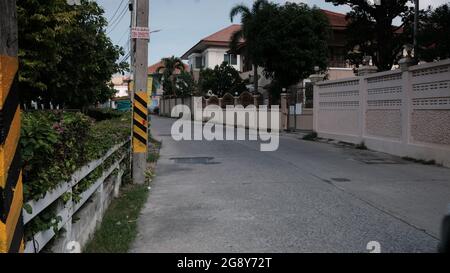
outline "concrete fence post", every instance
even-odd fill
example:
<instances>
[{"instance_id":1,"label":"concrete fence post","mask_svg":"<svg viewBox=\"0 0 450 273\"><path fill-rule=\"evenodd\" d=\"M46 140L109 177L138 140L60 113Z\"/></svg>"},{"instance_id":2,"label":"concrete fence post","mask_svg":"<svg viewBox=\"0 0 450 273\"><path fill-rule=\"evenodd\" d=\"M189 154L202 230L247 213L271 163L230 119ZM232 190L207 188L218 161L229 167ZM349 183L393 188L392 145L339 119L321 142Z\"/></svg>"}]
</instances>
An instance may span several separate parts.
<instances>
[{"instance_id":1,"label":"concrete fence post","mask_svg":"<svg viewBox=\"0 0 450 273\"><path fill-rule=\"evenodd\" d=\"M325 76L326 75L320 74L318 73L318 69L316 69L316 74L312 74L309 78L310 80L313 85L313 131L318 132L318 121L319 101L319 97L318 99L319 93L319 87L317 83L324 80Z\"/></svg>"},{"instance_id":2,"label":"concrete fence post","mask_svg":"<svg viewBox=\"0 0 450 273\"><path fill-rule=\"evenodd\" d=\"M254 106L255 105L257 107L259 107L259 103L258 103L260 95L253 95Z\"/></svg>"},{"instance_id":3,"label":"concrete fence post","mask_svg":"<svg viewBox=\"0 0 450 273\"><path fill-rule=\"evenodd\" d=\"M289 128L289 126L288 121L289 123L288 117L289 113L288 104L289 95L286 93L281 93L281 101L280 99L281 107L281 129L286 130L290 129Z\"/></svg>"},{"instance_id":4,"label":"concrete fence post","mask_svg":"<svg viewBox=\"0 0 450 273\"><path fill-rule=\"evenodd\" d=\"M362 142L366 133L366 124L368 100L368 81L366 77L359 77L359 82L358 86L359 94L359 109L360 113L359 116L360 134L359 133L360 140L358 141Z\"/></svg>"},{"instance_id":5,"label":"concrete fence post","mask_svg":"<svg viewBox=\"0 0 450 273\"><path fill-rule=\"evenodd\" d=\"M402 145L408 145L411 141L411 127L412 105L412 95L413 90L411 80L412 76L410 75L413 74L409 71L409 67L415 65L415 60L408 56L399 61L400 68L402 72L402 86L403 90L402 95L402 104L401 108L402 120Z\"/></svg>"}]
</instances>

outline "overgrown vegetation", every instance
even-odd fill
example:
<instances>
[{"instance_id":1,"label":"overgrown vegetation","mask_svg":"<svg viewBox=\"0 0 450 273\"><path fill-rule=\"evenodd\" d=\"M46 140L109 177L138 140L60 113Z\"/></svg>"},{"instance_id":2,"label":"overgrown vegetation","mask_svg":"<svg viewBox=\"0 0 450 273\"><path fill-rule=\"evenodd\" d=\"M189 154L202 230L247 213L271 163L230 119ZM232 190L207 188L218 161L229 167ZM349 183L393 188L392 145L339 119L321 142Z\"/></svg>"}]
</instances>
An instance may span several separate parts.
<instances>
[{"instance_id":1,"label":"overgrown vegetation","mask_svg":"<svg viewBox=\"0 0 450 273\"><path fill-rule=\"evenodd\" d=\"M80 113L75 113L59 111L36 111L23 113L22 134L20 142L23 161L24 194L25 200L38 199L42 198L46 192L53 189L61 183L67 181L74 171L88 162L99 158L105 154L111 147L129 138L130 114L126 113L117 118L95 122L90 118Z\"/></svg>"},{"instance_id":2,"label":"overgrown vegetation","mask_svg":"<svg viewBox=\"0 0 450 273\"><path fill-rule=\"evenodd\" d=\"M418 159L410 157L402 157L402 159L408 161L420 164L427 165L437 165L435 160L430 160Z\"/></svg>"},{"instance_id":3,"label":"overgrown vegetation","mask_svg":"<svg viewBox=\"0 0 450 273\"><path fill-rule=\"evenodd\" d=\"M302 137L304 138L301 139L309 141L314 141L318 138L318 134L316 132L312 132L310 133L309 133Z\"/></svg>"},{"instance_id":4,"label":"overgrown vegetation","mask_svg":"<svg viewBox=\"0 0 450 273\"><path fill-rule=\"evenodd\" d=\"M41 111L25 112L23 116L22 135L20 144L22 150L24 166L23 170L24 192L25 202L32 199L37 200L44 197L48 191L69 180L74 171L89 162L101 157L116 144L120 143L129 138L130 114L108 111L97 110L92 112L103 118L107 116L112 118L96 122L91 118L80 113L56 111ZM71 193L66 193L29 222L25 228L25 241L29 240L38 232L52 228L56 232L58 226L62 219L57 214L58 204L70 202L78 203L81 199L81 194L93 184L120 158L126 156L128 147L124 146L112 155L86 177L79 181ZM24 208L28 213L32 213L31 207L25 204Z\"/></svg>"},{"instance_id":5,"label":"overgrown vegetation","mask_svg":"<svg viewBox=\"0 0 450 273\"><path fill-rule=\"evenodd\" d=\"M355 145L355 148L361 150L366 150L368 149L364 142L362 142L360 143Z\"/></svg>"}]
</instances>

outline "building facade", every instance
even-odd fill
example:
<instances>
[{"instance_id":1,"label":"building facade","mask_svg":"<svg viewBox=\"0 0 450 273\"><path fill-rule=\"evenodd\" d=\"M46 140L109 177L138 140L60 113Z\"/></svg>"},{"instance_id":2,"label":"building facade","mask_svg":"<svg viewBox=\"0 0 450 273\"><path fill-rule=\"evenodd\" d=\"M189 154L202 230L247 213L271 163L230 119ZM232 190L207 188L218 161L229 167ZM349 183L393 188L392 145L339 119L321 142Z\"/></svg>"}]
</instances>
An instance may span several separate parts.
<instances>
[{"instance_id":1,"label":"building facade","mask_svg":"<svg viewBox=\"0 0 450 273\"><path fill-rule=\"evenodd\" d=\"M233 33L240 30L241 26L234 24L215 33L201 40L184 54L182 55L182 59L188 61L188 66L193 72L195 80L198 80L200 70L207 68L213 69L215 66L220 65L224 62L227 62L240 72L241 70L241 56L237 54L229 54L230 46L229 46Z\"/></svg>"}]
</instances>

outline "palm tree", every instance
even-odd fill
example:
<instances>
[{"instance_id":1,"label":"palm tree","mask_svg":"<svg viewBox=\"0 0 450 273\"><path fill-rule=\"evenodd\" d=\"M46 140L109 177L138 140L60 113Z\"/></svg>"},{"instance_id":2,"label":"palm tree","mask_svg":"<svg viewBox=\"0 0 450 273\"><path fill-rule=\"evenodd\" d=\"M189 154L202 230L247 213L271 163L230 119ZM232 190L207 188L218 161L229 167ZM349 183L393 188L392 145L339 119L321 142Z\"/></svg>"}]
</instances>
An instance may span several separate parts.
<instances>
[{"instance_id":1,"label":"palm tree","mask_svg":"<svg viewBox=\"0 0 450 273\"><path fill-rule=\"evenodd\" d=\"M172 57L164 58L162 60L162 66L158 67L155 73L162 74L163 80L163 85L164 91L166 91L170 90L175 97L176 95L176 71L185 71L185 65L180 58L173 56ZM170 89L166 86L169 81L170 85Z\"/></svg>"},{"instance_id":2,"label":"palm tree","mask_svg":"<svg viewBox=\"0 0 450 273\"><path fill-rule=\"evenodd\" d=\"M277 5L265 0L255 0L251 9L243 4L239 4L232 8L230 12L230 20L233 22L234 17L240 14L241 18L242 28L234 33L233 33L230 44L231 50L236 52L242 40L245 39L246 45L244 54L249 60L247 61L252 61L253 66L254 88L254 92L258 92L258 64L259 56L258 29L262 26L261 22L266 19L267 13L264 13Z\"/></svg>"}]
</instances>

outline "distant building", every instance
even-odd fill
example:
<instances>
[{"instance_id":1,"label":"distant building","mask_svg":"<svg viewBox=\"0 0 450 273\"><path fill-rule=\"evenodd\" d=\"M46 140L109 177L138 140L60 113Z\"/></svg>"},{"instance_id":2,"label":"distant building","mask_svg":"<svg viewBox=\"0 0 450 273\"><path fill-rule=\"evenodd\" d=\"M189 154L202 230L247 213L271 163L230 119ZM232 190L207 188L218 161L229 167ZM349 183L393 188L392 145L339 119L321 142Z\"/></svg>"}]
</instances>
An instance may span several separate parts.
<instances>
[{"instance_id":1,"label":"distant building","mask_svg":"<svg viewBox=\"0 0 450 273\"><path fill-rule=\"evenodd\" d=\"M131 107L130 106L130 99L129 88L130 78L129 76L125 76L119 75L120 76L115 76L111 79L110 83L112 84L114 89L117 91L114 97L107 102L103 103L104 104L99 105L99 107L104 108L108 108L126 110Z\"/></svg>"},{"instance_id":2,"label":"distant building","mask_svg":"<svg viewBox=\"0 0 450 273\"><path fill-rule=\"evenodd\" d=\"M160 81L161 75L162 74L164 70L163 69L158 72L159 67L164 67L164 62L163 64L162 60L148 67L148 73L149 81L151 78L152 84L152 103L149 107L152 111L155 107L159 107L160 98L163 96L163 87ZM189 66L185 64L185 71L189 71ZM181 71L177 69L174 74L179 74L182 72Z\"/></svg>"},{"instance_id":3,"label":"distant building","mask_svg":"<svg viewBox=\"0 0 450 273\"><path fill-rule=\"evenodd\" d=\"M209 68L213 69L216 65L220 65L224 62L227 62L240 72L241 68L241 62L240 55L232 54L229 53L230 47L229 45L231 40L232 34L240 29L241 25L234 24L200 40L200 41L185 53L183 54L181 58L188 61L189 68L193 71L194 77L198 81L199 71L204 68Z\"/></svg>"}]
</instances>

